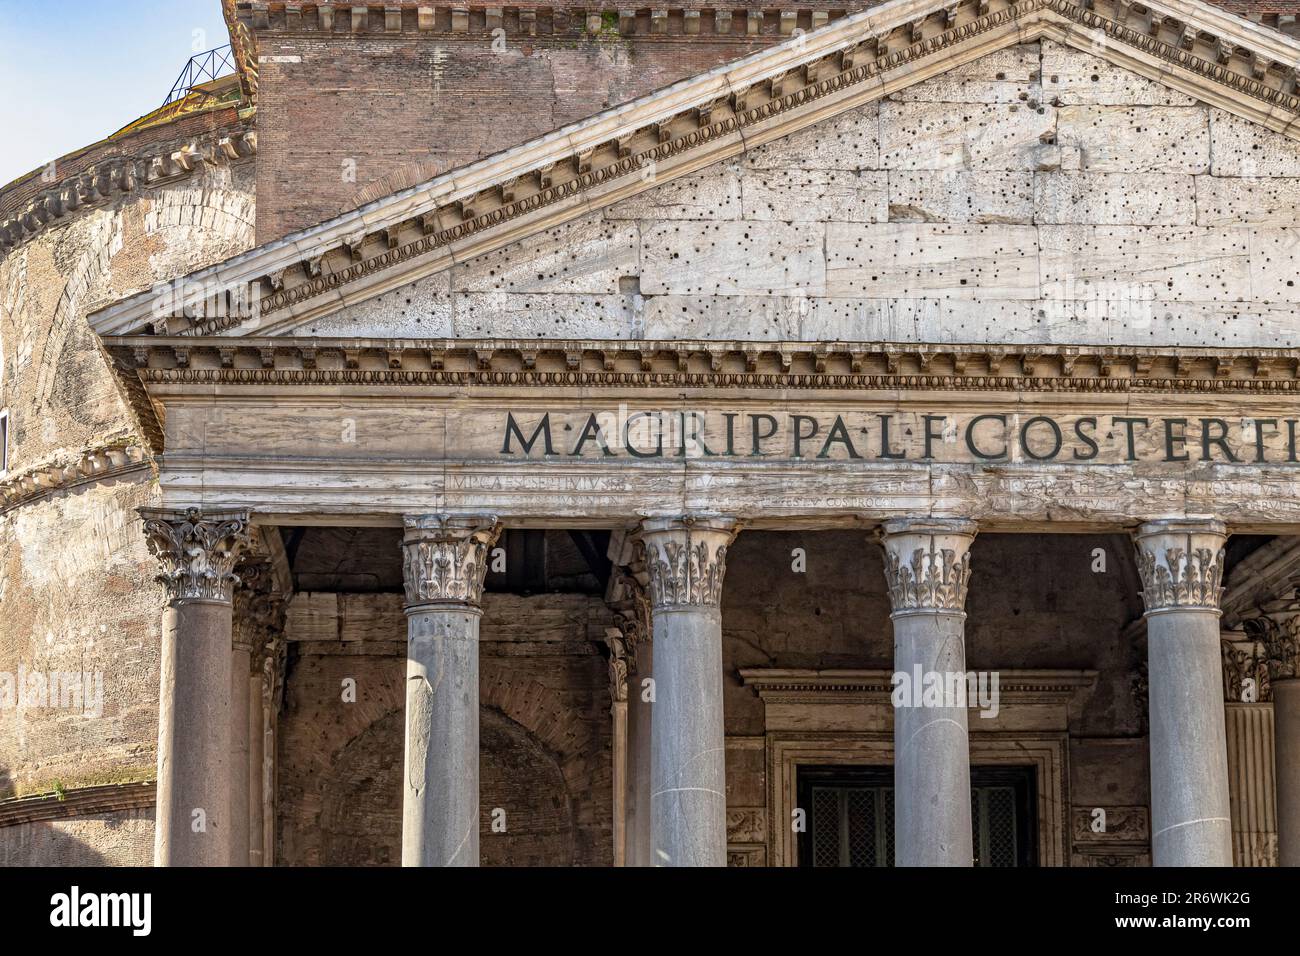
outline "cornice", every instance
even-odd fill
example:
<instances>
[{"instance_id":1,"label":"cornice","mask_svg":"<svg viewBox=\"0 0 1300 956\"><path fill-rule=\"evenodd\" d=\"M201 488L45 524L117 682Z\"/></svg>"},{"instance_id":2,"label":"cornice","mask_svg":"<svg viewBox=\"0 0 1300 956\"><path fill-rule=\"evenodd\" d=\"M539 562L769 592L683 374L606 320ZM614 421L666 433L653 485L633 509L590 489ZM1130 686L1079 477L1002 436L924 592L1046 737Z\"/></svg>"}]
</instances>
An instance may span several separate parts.
<instances>
[{"instance_id":1,"label":"cornice","mask_svg":"<svg viewBox=\"0 0 1300 956\"><path fill-rule=\"evenodd\" d=\"M191 140L176 149L169 146L160 152L131 157L106 159L51 186L34 197L21 214L0 221L0 256L78 212L103 205L123 194L174 183L188 178L205 165L227 165L251 158L256 152L256 134L252 129L238 128Z\"/></svg>"},{"instance_id":2,"label":"cornice","mask_svg":"<svg viewBox=\"0 0 1300 956\"><path fill-rule=\"evenodd\" d=\"M0 515L18 505L43 498L62 490L93 482L119 477L152 467L148 453L143 447L128 444L97 447L85 450L69 463L38 466L8 478L0 483Z\"/></svg>"},{"instance_id":3,"label":"cornice","mask_svg":"<svg viewBox=\"0 0 1300 956\"><path fill-rule=\"evenodd\" d=\"M651 9L625 5L574 6L525 2L502 6L420 0L379 3L265 2L238 2L239 21L256 36L292 34L371 37L387 35L419 35L433 38L482 36L500 30L508 36L605 39L686 37L733 38L740 40L759 36L788 37L797 29L817 29L845 13L846 8L862 8L866 3L846 3L841 0L806 0L787 9L755 9L742 2L720 7L714 0L683 2Z\"/></svg>"},{"instance_id":4,"label":"cornice","mask_svg":"<svg viewBox=\"0 0 1300 956\"><path fill-rule=\"evenodd\" d=\"M151 781L95 786L73 789L61 794L43 794L0 800L0 828L40 822L154 807L156 796L156 781Z\"/></svg>"},{"instance_id":5,"label":"cornice","mask_svg":"<svg viewBox=\"0 0 1300 956\"><path fill-rule=\"evenodd\" d=\"M91 315L91 326L102 335L154 330L199 336L228 332L234 337L251 325L261 334L290 328L562 223L919 82L1006 46L1046 36L1100 55L1126 68L1287 135L1300 138L1300 97L1295 93L1299 42L1192 0L1147 5L1143 14L1122 0L958 0L895 0L610 110L195 273L186 281L213 287L217 295L187 312L158 316L153 293L137 295ZM255 302L258 320L250 324L234 303Z\"/></svg>"}]
</instances>

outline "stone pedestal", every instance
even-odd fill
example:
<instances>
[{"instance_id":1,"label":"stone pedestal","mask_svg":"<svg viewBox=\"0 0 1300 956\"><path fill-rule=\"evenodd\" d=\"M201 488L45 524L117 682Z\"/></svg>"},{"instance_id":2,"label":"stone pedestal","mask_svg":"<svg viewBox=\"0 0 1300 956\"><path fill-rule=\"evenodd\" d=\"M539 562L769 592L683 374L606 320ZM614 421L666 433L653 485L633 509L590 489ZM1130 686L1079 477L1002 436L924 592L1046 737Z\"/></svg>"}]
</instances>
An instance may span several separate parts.
<instances>
[{"instance_id":1,"label":"stone pedestal","mask_svg":"<svg viewBox=\"0 0 1300 956\"><path fill-rule=\"evenodd\" d=\"M246 827L243 857L234 848L235 823L231 805L232 745L232 589L236 582L234 564L248 540L245 514L202 514L193 508L183 514L155 509L140 509L149 546L162 568L159 579L168 589L168 606L163 615L158 750L158 772L154 859L157 866L212 866L246 862Z\"/></svg>"},{"instance_id":2,"label":"stone pedestal","mask_svg":"<svg viewBox=\"0 0 1300 956\"><path fill-rule=\"evenodd\" d=\"M1233 862L1219 624L1222 571L1226 530L1221 521L1170 519L1142 524L1135 536L1147 622L1153 864L1159 866L1231 866Z\"/></svg>"},{"instance_id":3,"label":"stone pedestal","mask_svg":"<svg viewBox=\"0 0 1300 956\"><path fill-rule=\"evenodd\" d=\"M650 583L653 641L655 645L654 702L651 706L651 862L657 866L726 866L725 754L720 603L727 548L737 531L734 520L714 517L652 518L642 522L641 536Z\"/></svg>"},{"instance_id":4,"label":"stone pedestal","mask_svg":"<svg viewBox=\"0 0 1300 956\"><path fill-rule=\"evenodd\" d=\"M403 781L402 865L407 866L478 866L479 860L479 705L478 637L484 577L490 550L500 531L496 519L486 516L465 517L407 516L403 549L408 635L405 755Z\"/></svg>"},{"instance_id":5,"label":"stone pedestal","mask_svg":"<svg viewBox=\"0 0 1300 956\"><path fill-rule=\"evenodd\" d=\"M885 552L885 574L892 605L896 693L894 715L895 767L895 861L897 866L969 866L973 864L967 711L965 698L944 694L937 702L922 695L927 681L941 680L940 688L965 688L964 603L970 572L969 549L977 530L974 522L963 519L898 519L885 522L881 539Z\"/></svg>"}]
</instances>

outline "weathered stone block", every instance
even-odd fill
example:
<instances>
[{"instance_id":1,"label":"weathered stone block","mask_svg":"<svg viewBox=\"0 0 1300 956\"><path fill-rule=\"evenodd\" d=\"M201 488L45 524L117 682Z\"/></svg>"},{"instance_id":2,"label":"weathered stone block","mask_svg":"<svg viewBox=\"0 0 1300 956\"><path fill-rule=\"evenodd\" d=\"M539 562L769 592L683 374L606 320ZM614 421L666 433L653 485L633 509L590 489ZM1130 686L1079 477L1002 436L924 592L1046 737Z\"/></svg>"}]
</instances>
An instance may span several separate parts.
<instances>
[{"instance_id":1,"label":"weathered stone block","mask_svg":"<svg viewBox=\"0 0 1300 956\"><path fill-rule=\"evenodd\" d=\"M1267 177L1271 176L1300 177L1300 143L1246 120L1220 110L1208 110L1212 158L1211 172L1217 176Z\"/></svg>"},{"instance_id":2,"label":"weathered stone block","mask_svg":"<svg viewBox=\"0 0 1300 956\"><path fill-rule=\"evenodd\" d=\"M455 295L454 336L468 338L567 338L622 339L633 337L633 307L630 295L537 294L515 295L504 292L459 294Z\"/></svg>"},{"instance_id":3,"label":"weathered stone block","mask_svg":"<svg viewBox=\"0 0 1300 956\"><path fill-rule=\"evenodd\" d=\"M901 223L873 226L834 223L827 226L826 292L831 296L886 298L936 294L961 297L1032 298L1038 295L1037 234L1031 226L938 225Z\"/></svg>"},{"instance_id":4,"label":"weathered stone block","mask_svg":"<svg viewBox=\"0 0 1300 956\"><path fill-rule=\"evenodd\" d=\"M1249 249L1251 294L1256 301L1300 303L1300 228L1257 228L1249 231ZM1295 346L1300 328L1295 328L1287 341L1280 341L1278 345Z\"/></svg>"},{"instance_id":5,"label":"weathered stone block","mask_svg":"<svg viewBox=\"0 0 1300 956\"><path fill-rule=\"evenodd\" d=\"M647 338L661 339L760 340L798 340L801 321L812 307L810 298L799 296L687 296L670 295L647 297L644 307L644 333Z\"/></svg>"},{"instance_id":6,"label":"weathered stone block","mask_svg":"<svg viewBox=\"0 0 1300 956\"><path fill-rule=\"evenodd\" d=\"M853 222L884 222L888 217L886 198L886 173L882 171L818 170L750 170L742 185L744 219L761 221L814 222L838 221Z\"/></svg>"},{"instance_id":7,"label":"weathered stone block","mask_svg":"<svg viewBox=\"0 0 1300 956\"><path fill-rule=\"evenodd\" d=\"M1040 223L1147 224L1193 224L1197 212L1194 177L1189 175L1128 174L1122 173L1040 173L1034 175L1034 220Z\"/></svg>"},{"instance_id":8,"label":"weathered stone block","mask_svg":"<svg viewBox=\"0 0 1300 956\"><path fill-rule=\"evenodd\" d=\"M526 292L613 293L619 291L618 281L621 276L637 274L639 267L639 249L637 228L634 223L604 221L598 218L587 218L554 229L473 260L452 270L452 288L458 292Z\"/></svg>"},{"instance_id":9,"label":"weathered stone block","mask_svg":"<svg viewBox=\"0 0 1300 956\"><path fill-rule=\"evenodd\" d=\"M738 162L725 162L694 175L672 181L615 204L605 211L605 217L612 220L627 219L667 219L732 220L742 218L741 185Z\"/></svg>"},{"instance_id":10,"label":"weathered stone block","mask_svg":"<svg viewBox=\"0 0 1300 956\"><path fill-rule=\"evenodd\" d=\"M1055 110L1016 104L954 104L885 101L880 108L880 166L889 169L938 169L965 167L988 170L1021 170L1034 168L1035 148L1054 137L1056 124Z\"/></svg>"},{"instance_id":11,"label":"weathered stone block","mask_svg":"<svg viewBox=\"0 0 1300 956\"><path fill-rule=\"evenodd\" d=\"M908 221L1030 224L1033 220L1034 208L1033 174L1028 172L948 170L895 170L889 172L889 221Z\"/></svg>"},{"instance_id":12,"label":"weathered stone block","mask_svg":"<svg viewBox=\"0 0 1300 956\"><path fill-rule=\"evenodd\" d=\"M1204 173L1209 169L1210 155L1209 127L1206 111L1198 107L1112 106L1072 106L1060 108L1057 126L1057 142L1063 146L1078 146L1082 152L1082 170L1096 172Z\"/></svg>"},{"instance_id":13,"label":"weathered stone block","mask_svg":"<svg viewBox=\"0 0 1300 956\"><path fill-rule=\"evenodd\" d=\"M1115 65L1097 56L1082 52L1045 38L1042 42L1042 92L1045 100L1062 106L1077 105L1130 105L1193 106L1197 102L1194 98Z\"/></svg>"},{"instance_id":14,"label":"weathered stone block","mask_svg":"<svg viewBox=\"0 0 1300 956\"><path fill-rule=\"evenodd\" d=\"M1031 43L992 52L974 61L954 68L945 73L892 95L897 101L959 104L964 103L1015 103L1041 100L1041 86L1039 82L1039 43Z\"/></svg>"},{"instance_id":15,"label":"weathered stone block","mask_svg":"<svg viewBox=\"0 0 1300 956\"><path fill-rule=\"evenodd\" d=\"M824 294L827 267L823 255L823 227L819 224L719 222L682 222L644 225L641 238L642 256L641 289L644 294L721 295L742 295L749 294L788 295L801 292L811 295Z\"/></svg>"},{"instance_id":16,"label":"weathered stone block","mask_svg":"<svg viewBox=\"0 0 1300 956\"><path fill-rule=\"evenodd\" d=\"M1238 229L1205 229L1197 227L1045 225L1038 228L1043 293L1045 298L1139 300L1146 296L1175 301L1230 302L1249 300L1251 292L1247 231Z\"/></svg>"},{"instance_id":17,"label":"weathered stone block","mask_svg":"<svg viewBox=\"0 0 1300 956\"><path fill-rule=\"evenodd\" d=\"M755 148L746 153L743 160L745 167L760 169L796 168L801 169L870 169L880 166L879 143L879 104L873 103L830 119L814 127Z\"/></svg>"},{"instance_id":18,"label":"weathered stone block","mask_svg":"<svg viewBox=\"0 0 1300 956\"><path fill-rule=\"evenodd\" d=\"M1212 176L1195 176L1197 224L1208 226L1250 225L1289 226L1300 222L1300 178L1268 178L1264 177L1236 178Z\"/></svg>"}]
</instances>

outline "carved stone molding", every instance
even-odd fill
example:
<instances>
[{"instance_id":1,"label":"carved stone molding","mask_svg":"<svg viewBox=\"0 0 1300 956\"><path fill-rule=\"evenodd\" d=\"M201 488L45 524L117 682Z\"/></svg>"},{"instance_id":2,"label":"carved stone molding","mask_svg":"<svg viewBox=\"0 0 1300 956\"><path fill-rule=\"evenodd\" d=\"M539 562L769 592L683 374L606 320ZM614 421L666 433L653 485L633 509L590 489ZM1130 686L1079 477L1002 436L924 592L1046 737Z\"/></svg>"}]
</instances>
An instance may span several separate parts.
<instances>
[{"instance_id":1,"label":"carved stone molding","mask_svg":"<svg viewBox=\"0 0 1300 956\"><path fill-rule=\"evenodd\" d=\"M977 530L976 523L967 519L951 518L893 519L884 523L880 540L885 552L884 571L894 617L914 613L964 613L964 603L971 571L969 551Z\"/></svg>"},{"instance_id":2,"label":"carved stone molding","mask_svg":"<svg viewBox=\"0 0 1300 956\"><path fill-rule=\"evenodd\" d=\"M119 477L152 467L148 453L142 446L131 444L117 444L86 449L70 462L59 464L47 464L27 470L0 483L0 513L28 501L38 500L54 492L86 483Z\"/></svg>"},{"instance_id":3,"label":"carved stone molding","mask_svg":"<svg viewBox=\"0 0 1300 956\"><path fill-rule=\"evenodd\" d=\"M198 600L231 603L233 589L240 579L233 568L249 541L247 513L206 514L195 508L187 509L183 515L163 509L142 508L137 511L142 517L150 551L158 559L162 570L156 579L167 587L169 601Z\"/></svg>"},{"instance_id":4,"label":"carved stone molding","mask_svg":"<svg viewBox=\"0 0 1300 956\"><path fill-rule=\"evenodd\" d=\"M1220 639L1225 703L1257 703L1271 700L1271 683L1265 644L1251 636L1243 640L1235 632L1224 632ZM1252 628L1246 628L1247 634L1252 635Z\"/></svg>"},{"instance_id":5,"label":"carved stone molding","mask_svg":"<svg viewBox=\"0 0 1300 956\"><path fill-rule=\"evenodd\" d=\"M611 700L613 703L626 702L628 693L629 653L623 631L618 627L607 627L605 631L605 642L609 651L609 659L608 664Z\"/></svg>"},{"instance_id":6,"label":"carved stone molding","mask_svg":"<svg viewBox=\"0 0 1300 956\"><path fill-rule=\"evenodd\" d=\"M81 210L99 207L119 195L184 179L207 166L223 166L253 157L257 148L256 131L238 125L182 144L177 148L169 147L161 153L146 153L133 158L108 158L52 185L32 198L23 211L7 218L0 218L0 258L23 243Z\"/></svg>"},{"instance_id":7,"label":"carved stone molding","mask_svg":"<svg viewBox=\"0 0 1300 956\"><path fill-rule=\"evenodd\" d=\"M456 604L478 608L482 601L484 579L490 550L502 529L495 516L407 515L405 519L405 534L402 542L404 583L408 608L442 604Z\"/></svg>"},{"instance_id":8,"label":"carved stone molding","mask_svg":"<svg viewBox=\"0 0 1300 956\"><path fill-rule=\"evenodd\" d=\"M239 586L235 588L233 598L233 640L236 647L247 649L250 654L250 665L252 674L263 673L263 661L269 645L283 629L286 613L284 597L274 589L274 572L269 558L259 555L254 555L237 565L236 573L239 578Z\"/></svg>"},{"instance_id":9,"label":"carved stone molding","mask_svg":"<svg viewBox=\"0 0 1300 956\"><path fill-rule=\"evenodd\" d=\"M646 587L629 571L620 568L615 570L611 584L609 602L615 613L615 626L620 633L626 656L628 672L634 675L637 671L637 652L642 643L648 643L653 639L650 615L650 600Z\"/></svg>"},{"instance_id":10,"label":"carved stone molding","mask_svg":"<svg viewBox=\"0 0 1300 956\"><path fill-rule=\"evenodd\" d=\"M1142 595L1148 614L1185 610L1219 611L1223 589L1222 584L1226 525L1215 519L1170 519L1144 523L1135 534L1138 567L1143 587Z\"/></svg>"},{"instance_id":11,"label":"carved stone molding","mask_svg":"<svg viewBox=\"0 0 1300 956\"><path fill-rule=\"evenodd\" d=\"M683 607L719 607L721 599L727 549L739 529L734 519L719 517L685 516L670 518L651 518L642 522L640 539L645 551L645 563L649 575L651 605L656 610Z\"/></svg>"},{"instance_id":12,"label":"carved stone molding","mask_svg":"<svg viewBox=\"0 0 1300 956\"><path fill-rule=\"evenodd\" d=\"M1261 609L1260 615L1243 620L1242 625L1247 634L1261 645L1261 654L1271 680L1284 680L1300 678L1300 598L1273 602Z\"/></svg>"}]
</instances>

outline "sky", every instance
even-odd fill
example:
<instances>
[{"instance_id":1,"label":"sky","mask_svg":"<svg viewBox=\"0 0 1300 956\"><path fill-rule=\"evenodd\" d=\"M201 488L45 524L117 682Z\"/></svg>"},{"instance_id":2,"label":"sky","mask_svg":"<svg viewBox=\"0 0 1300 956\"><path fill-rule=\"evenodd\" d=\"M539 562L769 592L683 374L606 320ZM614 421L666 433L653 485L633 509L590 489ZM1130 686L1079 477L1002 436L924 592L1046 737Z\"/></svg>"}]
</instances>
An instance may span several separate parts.
<instances>
[{"instance_id":1,"label":"sky","mask_svg":"<svg viewBox=\"0 0 1300 956\"><path fill-rule=\"evenodd\" d=\"M0 187L55 158L98 141L161 105L191 55L229 43L219 0L0 0Z\"/></svg>"}]
</instances>

